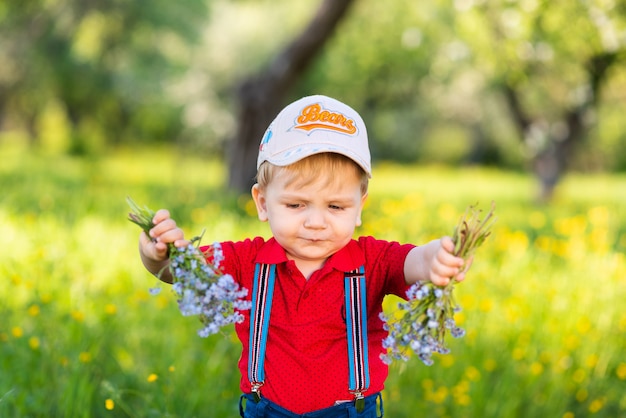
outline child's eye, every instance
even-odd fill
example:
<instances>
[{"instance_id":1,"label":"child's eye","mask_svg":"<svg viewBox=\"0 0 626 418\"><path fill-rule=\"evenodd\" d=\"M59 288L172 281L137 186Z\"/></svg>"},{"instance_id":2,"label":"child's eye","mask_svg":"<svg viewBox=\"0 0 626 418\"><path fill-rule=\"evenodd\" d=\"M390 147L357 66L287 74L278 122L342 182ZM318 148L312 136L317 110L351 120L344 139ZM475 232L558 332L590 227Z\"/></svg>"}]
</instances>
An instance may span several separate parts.
<instances>
[{"instance_id":1,"label":"child's eye","mask_svg":"<svg viewBox=\"0 0 626 418\"><path fill-rule=\"evenodd\" d=\"M286 207L292 209L296 209L300 207L301 207L301 205L296 203L292 204L286 204Z\"/></svg>"},{"instance_id":2,"label":"child's eye","mask_svg":"<svg viewBox=\"0 0 626 418\"><path fill-rule=\"evenodd\" d=\"M333 210L342 210L343 208L341 206L335 205L329 205L329 208Z\"/></svg>"}]
</instances>

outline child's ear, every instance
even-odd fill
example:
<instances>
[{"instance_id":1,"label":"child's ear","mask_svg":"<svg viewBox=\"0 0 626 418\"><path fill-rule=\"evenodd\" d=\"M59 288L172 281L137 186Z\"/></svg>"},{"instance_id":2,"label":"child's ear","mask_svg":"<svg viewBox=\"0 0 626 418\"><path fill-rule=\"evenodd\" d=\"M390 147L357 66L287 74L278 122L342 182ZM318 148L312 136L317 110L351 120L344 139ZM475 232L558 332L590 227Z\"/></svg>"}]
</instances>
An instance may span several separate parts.
<instances>
[{"instance_id":1,"label":"child's ear","mask_svg":"<svg viewBox=\"0 0 626 418\"><path fill-rule=\"evenodd\" d=\"M356 222L356 226L358 227L362 225L362 221L361 217L363 208L365 204L368 194L366 193L362 196L359 209L357 216Z\"/></svg>"},{"instance_id":2,"label":"child's ear","mask_svg":"<svg viewBox=\"0 0 626 418\"><path fill-rule=\"evenodd\" d=\"M266 200L264 192L257 183L251 188L252 197L255 203L259 220L263 222L268 221Z\"/></svg>"}]
</instances>

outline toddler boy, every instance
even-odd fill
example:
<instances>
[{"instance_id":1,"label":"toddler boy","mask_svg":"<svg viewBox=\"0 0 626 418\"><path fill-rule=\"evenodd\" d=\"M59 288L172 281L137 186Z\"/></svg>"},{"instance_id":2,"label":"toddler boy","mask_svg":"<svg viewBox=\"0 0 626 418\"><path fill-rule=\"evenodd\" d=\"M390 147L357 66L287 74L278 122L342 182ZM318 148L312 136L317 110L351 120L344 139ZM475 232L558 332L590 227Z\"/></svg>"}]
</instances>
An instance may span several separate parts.
<instances>
[{"instance_id":1,"label":"toddler boy","mask_svg":"<svg viewBox=\"0 0 626 418\"><path fill-rule=\"evenodd\" d=\"M418 246L378 240L372 237L353 238L355 228L361 225L361 214L367 197L371 166L366 127L358 113L344 103L320 95L305 97L285 107L270 125L261 141L257 165L257 182L251 190L259 220L269 223L272 239L258 237L238 242L222 242L222 270L251 292L252 310L243 312L244 321L236 326L236 333L242 344L242 355L239 361L242 395L239 414L243 417L382 417L381 391L389 370L379 357L384 351L382 341L387 334L379 317L384 296L391 293L404 298L408 286L416 282L429 280L438 285L445 285L453 277L462 281L466 272L461 270L464 260L453 255L454 246L449 236ZM167 242L180 246L187 244L182 231L170 217L168 210L156 212L150 237L142 233L140 247L141 260L149 271L157 274L167 263ZM167 269L161 279L171 282Z\"/></svg>"}]
</instances>

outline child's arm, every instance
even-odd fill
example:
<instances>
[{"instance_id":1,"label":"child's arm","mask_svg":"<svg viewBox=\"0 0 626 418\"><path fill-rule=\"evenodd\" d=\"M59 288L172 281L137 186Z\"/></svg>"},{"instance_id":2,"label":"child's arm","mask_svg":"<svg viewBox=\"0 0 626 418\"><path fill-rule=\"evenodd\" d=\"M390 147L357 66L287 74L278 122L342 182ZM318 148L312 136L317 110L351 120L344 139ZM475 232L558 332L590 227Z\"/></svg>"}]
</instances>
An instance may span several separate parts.
<instances>
[{"instance_id":1,"label":"child's arm","mask_svg":"<svg viewBox=\"0 0 626 418\"><path fill-rule=\"evenodd\" d=\"M166 267L169 262L168 243L173 243L177 247L181 247L189 244L189 241L185 240L183 231L177 227L176 222L170 218L169 210L161 209L156 212L153 220L154 226L150 231L150 237L142 231L139 241L139 250L141 259L146 269L155 275L162 271L160 278L163 282L172 283L172 278L170 272Z\"/></svg>"},{"instance_id":2,"label":"child's arm","mask_svg":"<svg viewBox=\"0 0 626 418\"><path fill-rule=\"evenodd\" d=\"M410 285L418 281L430 281L434 284L440 286L444 286L448 284L451 278L456 277L456 281L461 281L465 278L465 274L471 263L471 259L465 264L463 259L453 255L454 247L454 243L450 237L444 237L440 239L432 241L424 245L416 247L410 251L405 260L404 269L406 283Z\"/></svg>"}]
</instances>

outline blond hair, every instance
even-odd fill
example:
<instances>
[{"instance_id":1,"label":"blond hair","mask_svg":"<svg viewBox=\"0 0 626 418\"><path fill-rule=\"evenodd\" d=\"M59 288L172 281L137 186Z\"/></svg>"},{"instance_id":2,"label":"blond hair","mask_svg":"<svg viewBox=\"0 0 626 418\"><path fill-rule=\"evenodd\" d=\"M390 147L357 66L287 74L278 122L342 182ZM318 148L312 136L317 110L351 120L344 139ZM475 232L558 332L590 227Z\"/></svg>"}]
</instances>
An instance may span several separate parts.
<instances>
[{"instance_id":1,"label":"blond hair","mask_svg":"<svg viewBox=\"0 0 626 418\"><path fill-rule=\"evenodd\" d=\"M276 166L266 161L259 167L256 179L260 188L265 188L279 172L285 172L289 177L286 185L289 185L297 182L300 186L305 186L321 178L320 174L325 173L325 186L330 186L333 184L341 183L344 176L335 175L338 172L354 175L361 182L361 195L367 194L369 177L363 169L351 159L343 155L335 153L320 153L312 155L287 166Z\"/></svg>"}]
</instances>

